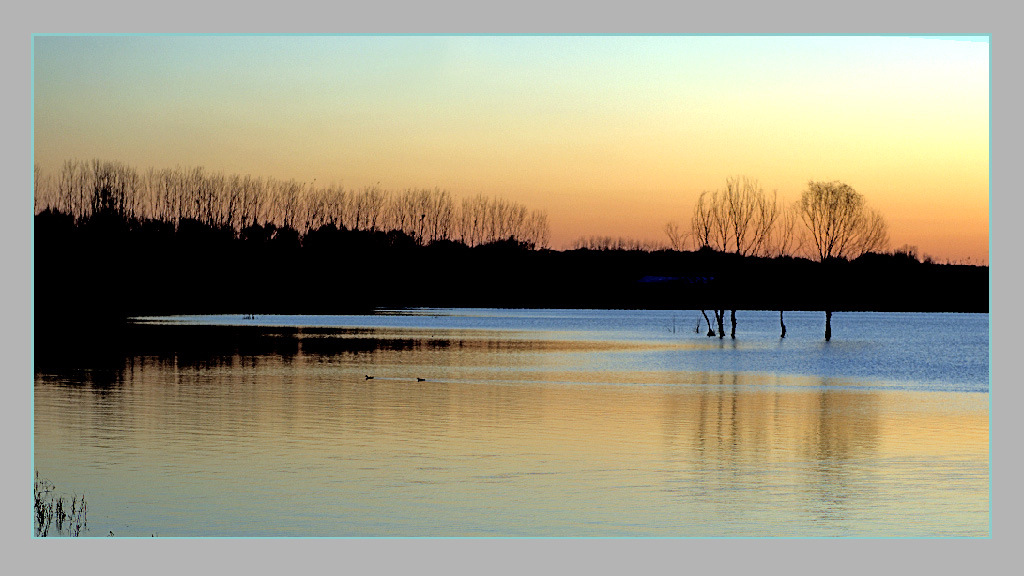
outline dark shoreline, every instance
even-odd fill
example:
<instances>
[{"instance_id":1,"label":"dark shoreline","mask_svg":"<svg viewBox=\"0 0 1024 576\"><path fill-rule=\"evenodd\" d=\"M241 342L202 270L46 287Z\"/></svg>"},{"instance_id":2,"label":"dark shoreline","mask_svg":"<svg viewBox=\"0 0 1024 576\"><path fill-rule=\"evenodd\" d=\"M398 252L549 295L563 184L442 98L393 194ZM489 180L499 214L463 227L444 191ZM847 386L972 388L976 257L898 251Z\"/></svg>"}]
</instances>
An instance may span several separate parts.
<instances>
[{"instance_id":1,"label":"dark shoreline","mask_svg":"<svg viewBox=\"0 0 1024 576\"><path fill-rule=\"evenodd\" d=\"M867 254L855 260L821 263L794 257L760 258L711 251L533 250L512 239L474 247L447 241L422 246L401 233L337 231L315 237L281 233L257 240L236 238L231 232L212 229L133 229L122 226L77 225L63 218L40 215L35 220L34 267L34 325L45 333L48 326L68 330L75 324L117 326L129 317L183 314L366 314L377 308L449 307L617 309L773 310L916 312L989 312L989 267L921 262L905 254Z\"/></svg>"}]
</instances>

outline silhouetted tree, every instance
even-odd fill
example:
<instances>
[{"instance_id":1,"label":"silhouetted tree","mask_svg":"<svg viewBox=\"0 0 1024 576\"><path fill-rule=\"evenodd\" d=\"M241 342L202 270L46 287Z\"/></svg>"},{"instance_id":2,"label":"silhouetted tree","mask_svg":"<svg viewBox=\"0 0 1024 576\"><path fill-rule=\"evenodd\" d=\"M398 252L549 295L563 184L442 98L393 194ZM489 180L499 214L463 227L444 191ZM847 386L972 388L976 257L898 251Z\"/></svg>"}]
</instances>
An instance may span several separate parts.
<instances>
[{"instance_id":1,"label":"silhouetted tree","mask_svg":"<svg viewBox=\"0 0 1024 576\"><path fill-rule=\"evenodd\" d=\"M755 180L745 177L727 178L725 190L705 191L700 195L691 220L692 232L700 247L708 247L724 252L734 252L739 255L761 254L767 252L771 232L779 215L778 203L775 194L769 199Z\"/></svg>"},{"instance_id":2,"label":"silhouetted tree","mask_svg":"<svg viewBox=\"0 0 1024 576\"><path fill-rule=\"evenodd\" d=\"M814 255L825 267L826 274L830 269L830 262L839 259L852 259L866 252L882 249L887 245L888 239L886 223L880 214L866 206L862 195L846 184L837 181L827 182L810 181L798 204L799 214L813 245ZM829 341L831 337L831 309L826 305L826 319L825 340Z\"/></svg>"},{"instance_id":3,"label":"silhouetted tree","mask_svg":"<svg viewBox=\"0 0 1024 576\"><path fill-rule=\"evenodd\" d=\"M683 233L680 229L678 223L674 222L670 222L666 224L664 231L669 238L670 248L679 251L684 250L687 238L690 234Z\"/></svg>"},{"instance_id":4,"label":"silhouetted tree","mask_svg":"<svg viewBox=\"0 0 1024 576\"><path fill-rule=\"evenodd\" d=\"M822 262L832 259L853 259L866 252L883 250L888 243L887 225L880 214L866 206L863 196L846 184L837 181L829 182L818 182L810 181L798 204L798 213L809 234L815 257Z\"/></svg>"},{"instance_id":5,"label":"silhouetted tree","mask_svg":"<svg viewBox=\"0 0 1024 576\"><path fill-rule=\"evenodd\" d=\"M691 233L698 248L726 252L732 252L739 256L757 255L761 256L780 255L789 249L792 242L792 217L780 219L780 215L785 216L785 210L780 209L776 193L767 196L756 180L746 177L732 177L727 179L725 189L712 192L705 191L699 197L691 219ZM719 325L719 338L724 337L723 322L724 310L715 311ZM671 223L665 229L671 239L678 236L678 232ZM735 338L736 327L735 310L731 315L731 337Z\"/></svg>"}]
</instances>

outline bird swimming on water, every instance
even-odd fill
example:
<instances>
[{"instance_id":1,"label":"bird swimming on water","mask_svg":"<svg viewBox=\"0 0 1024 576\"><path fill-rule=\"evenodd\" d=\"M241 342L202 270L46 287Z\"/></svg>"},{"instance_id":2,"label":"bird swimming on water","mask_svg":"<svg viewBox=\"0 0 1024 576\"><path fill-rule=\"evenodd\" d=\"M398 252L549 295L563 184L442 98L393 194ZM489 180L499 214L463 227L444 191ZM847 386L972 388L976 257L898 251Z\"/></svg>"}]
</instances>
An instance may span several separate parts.
<instances>
[{"instance_id":1,"label":"bird swimming on water","mask_svg":"<svg viewBox=\"0 0 1024 576\"><path fill-rule=\"evenodd\" d=\"M369 375L365 375L365 379L368 380L373 379L374 377Z\"/></svg>"},{"instance_id":2,"label":"bird swimming on water","mask_svg":"<svg viewBox=\"0 0 1024 576\"><path fill-rule=\"evenodd\" d=\"M421 382L425 381L425 378L422 378L418 377L416 378L417 382Z\"/></svg>"}]
</instances>

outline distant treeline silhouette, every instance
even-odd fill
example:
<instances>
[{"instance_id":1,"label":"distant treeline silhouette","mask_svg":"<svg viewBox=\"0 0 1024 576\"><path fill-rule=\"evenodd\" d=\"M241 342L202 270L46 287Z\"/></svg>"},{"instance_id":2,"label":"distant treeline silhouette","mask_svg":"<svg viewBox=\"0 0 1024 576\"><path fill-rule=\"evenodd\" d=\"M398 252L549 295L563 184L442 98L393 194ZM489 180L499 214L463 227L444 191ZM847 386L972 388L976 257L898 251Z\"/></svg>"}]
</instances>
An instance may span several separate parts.
<instances>
[{"instance_id":1,"label":"distant treeline silhouette","mask_svg":"<svg viewBox=\"0 0 1024 576\"><path fill-rule=\"evenodd\" d=\"M654 241L637 239L628 237L617 237L590 235L592 236L579 237L573 241L571 246L573 250L616 250L652 252L669 249L665 244Z\"/></svg>"},{"instance_id":2,"label":"distant treeline silhouette","mask_svg":"<svg viewBox=\"0 0 1024 576\"><path fill-rule=\"evenodd\" d=\"M533 248L547 247L549 229L546 213L504 199L479 195L458 199L441 189L410 189L395 193L374 186L352 191L338 186L318 187L312 184L206 172L203 168L150 169L142 174L120 162L95 160L88 162L74 160L65 162L56 175L46 175L37 165L35 175L35 213L48 211L68 215L80 223L99 215L108 220L118 218L132 226L197 224L217 230L231 231L237 238L252 232L253 228L290 231L303 235L323 228L376 232L399 232L421 244L453 240L469 246L512 240Z\"/></svg>"}]
</instances>

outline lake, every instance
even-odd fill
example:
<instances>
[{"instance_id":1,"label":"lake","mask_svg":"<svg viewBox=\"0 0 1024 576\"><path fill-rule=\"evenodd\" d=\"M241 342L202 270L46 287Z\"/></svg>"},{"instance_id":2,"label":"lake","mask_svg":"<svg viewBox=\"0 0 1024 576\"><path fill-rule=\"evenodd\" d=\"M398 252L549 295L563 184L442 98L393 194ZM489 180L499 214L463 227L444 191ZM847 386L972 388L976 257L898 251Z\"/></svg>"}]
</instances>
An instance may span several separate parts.
<instances>
[{"instance_id":1,"label":"lake","mask_svg":"<svg viewBox=\"0 0 1024 576\"><path fill-rule=\"evenodd\" d=\"M34 469L64 492L88 497L88 536L257 537L989 537L991 524L989 445L989 316L985 314L834 313L832 341L825 343L823 312L786 312L787 337L779 338L779 312L737 311L737 338L708 338L701 311L417 309L385 310L363 316L185 316L135 319L124 337L108 340L101 334L54 348L36 337L34 397Z\"/></svg>"}]
</instances>

